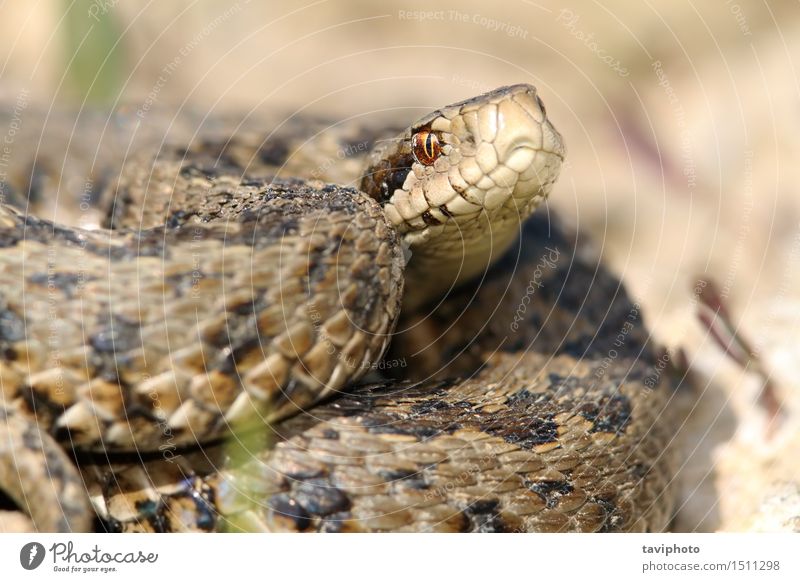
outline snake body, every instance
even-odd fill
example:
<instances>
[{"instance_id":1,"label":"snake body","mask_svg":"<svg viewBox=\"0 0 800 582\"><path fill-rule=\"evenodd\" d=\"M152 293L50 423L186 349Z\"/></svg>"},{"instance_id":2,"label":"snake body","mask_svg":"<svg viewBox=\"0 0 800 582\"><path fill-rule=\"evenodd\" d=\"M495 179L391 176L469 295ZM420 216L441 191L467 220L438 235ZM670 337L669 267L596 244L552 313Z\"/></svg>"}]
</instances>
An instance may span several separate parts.
<instances>
[{"instance_id":1,"label":"snake body","mask_svg":"<svg viewBox=\"0 0 800 582\"><path fill-rule=\"evenodd\" d=\"M434 111L392 139L374 140L356 188L314 180L326 161L291 130L291 147L274 134L268 140L211 139L161 151L154 161L130 163L98 198L106 228L92 231L59 225L6 205L0 206L0 302L3 406L0 415L0 487L41 531L89 529L96 514L103 528L116 530L419 531L582 531L659 530L667 526L673 501L669 421L670 384L661 371L637 306L627 299L618 281L581 253L546 219L523 222L549 194L565 150L533 87L518 84ZM359 386L357 381L382 363L401 379ZM79 472L65 450L77 455Z\"/></svg>"}]
</instances>

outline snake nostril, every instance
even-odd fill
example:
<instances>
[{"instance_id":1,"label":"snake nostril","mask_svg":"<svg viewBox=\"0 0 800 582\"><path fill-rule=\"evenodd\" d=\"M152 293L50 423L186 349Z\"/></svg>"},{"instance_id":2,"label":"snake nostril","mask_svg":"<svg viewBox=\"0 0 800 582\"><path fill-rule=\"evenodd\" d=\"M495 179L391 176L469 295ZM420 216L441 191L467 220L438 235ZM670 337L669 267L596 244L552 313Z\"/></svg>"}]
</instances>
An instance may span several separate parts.
<instances>
[{"instance_id":1,"label":"snake nostril","mask_svg":"<svg viewBox=\"0 0 800 582\"><path fill-rule=\"evenodd\" d=\"M547 113L546 108L543 102L540 97L536 94L536 101L540 109L541 109L542 115L546 117Z\"/></svg>"}]
</instances>

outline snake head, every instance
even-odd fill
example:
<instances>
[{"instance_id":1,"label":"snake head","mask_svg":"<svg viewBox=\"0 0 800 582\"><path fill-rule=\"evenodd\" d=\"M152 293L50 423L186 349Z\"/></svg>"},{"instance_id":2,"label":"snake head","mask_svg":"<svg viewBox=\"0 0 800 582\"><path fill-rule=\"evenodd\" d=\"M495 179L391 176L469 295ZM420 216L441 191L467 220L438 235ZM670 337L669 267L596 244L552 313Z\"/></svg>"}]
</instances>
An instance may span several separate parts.
<instances>
[{"instance_id":1,"label":"snake head","mask_svg":"<svg viewBox=\"0 0 800 582\"><path fill-rule=\"evenodd\" d=\"M561 136L548 119L544 105L533 86L521 84L501 88L434 111L411 126L395 139L378 143L371 153L361 185L362 190L382 204L387 217L404 239L411 251L412 285L425 287L426 298L480 272L511 244L519 232L519 225L547 196L559 173L566 150ZM421 280L433 274L443 282L430 289L431 283ZM414 272L420 275L418 282L413 280Z\"/></svg>"}]
</instances>

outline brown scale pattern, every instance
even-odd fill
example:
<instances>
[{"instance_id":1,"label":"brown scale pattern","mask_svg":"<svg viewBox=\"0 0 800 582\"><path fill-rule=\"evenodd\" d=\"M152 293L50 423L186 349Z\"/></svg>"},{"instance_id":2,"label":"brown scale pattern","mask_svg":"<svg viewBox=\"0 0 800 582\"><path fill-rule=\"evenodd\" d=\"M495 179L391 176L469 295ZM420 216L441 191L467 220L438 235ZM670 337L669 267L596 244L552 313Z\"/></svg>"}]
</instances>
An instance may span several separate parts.
<instances>
[{"instance_id":1,"label":"brown scale pattern","mask_svg":"<svg viewBox=\"0 0 800 582\"><path fill-rule=\"evenodd\" d=\"M22 439L31 445L30 456L16 452L16 461L5 463L0 497L0 528L86 529L86 503L80 488L72 487L76 469L57 448L52 435L75 450L164 449L214 438L230 425L246 424L248 412L275 419L325 395L324 384L333 391L350 376L358 377L380 356L398 310L401 260L394 236L376 206L349 189L253 176L304 174L325 156L336 163L320 165L316 177L343 182L386 126L376 130L352 125L323 132L332 123L308 117L250 124L277 127L268 140L243 132L227 138L233 120L187 115L178 120L156 111L142 130L123 109L111 115L71 115L32 108L13 146L14 171L3 177L3 202L27 209L27 218L9 206L0 206L0 381L4 434L9 433L0 456L9 457ZM152 210L174 193L170 187L199 203L192 214ZM105 224L143 232L92 232L57 225L35 217L53 216L66 225ZM42 487L34 505L16 475L32 477L26 486L47 481L32 474L56 477L52 487ZM188 144L202 124L202 136L188 148L163 147L164 128L170 128L172 141ZM158 149L155 162L127 156L133 144L147 156ZM300 289L270 282L288 273L300 283ZM283 223L280 217L294 210L305 219ZM23 438L25 430L40 435L41 442ZM276 295L294 312L275 308ZM5 510L10 507L27 510L31 517Z\"/></svg>"},{"instance_id":2,"label":"brown scale pattern","mask_svg":"<svg viewBox=\"0 0 800 582\"><path fill-rule=\"evenodd\" d=\"M41 432L37 425L24 418L17 412L0 406L0 457L13 459L12 464L0 463L0 481L9 488L5 491L43 531L86 531L91 525L91 513L84 492L84 484L72 467L72 462L58 445ZM22 527L29 527L33 524L23 523ZM30 487L30 483L36 483L37 487Z\"/></svg>"},{"instance_id":3,"label":"brown scale pattern","mask_svg":"<svg viewBox=\"0 0 800 582\"><path fill-rule=\"evenodd\" d=\"M2 208L0 216L0 249L6 266L0 278L0 349L4 399L62 441L84 450L153 450L166 442L181 447L216 438L229 428L265 417L274 421L339 389L349 377L357 377L380 357L399 310L402 260L395 237L377 205L355 190L289 181L240 183L231 177L189 176L181 190L201 203L171 220L168 225L132 233L86 232L64 228Z\"/></svg>"},{"instance_id":4,"label":"brown scale pattern","mask_svg":"<svg viewBox=\"0 0 800 582\"><path fill-rule=\"evenodd\" d=\"M84 232L0 209L0 254L11 269L0 274L0 384L6 404L0 425L22 441L0 440L47 458L19 456L34 482L46 482L43 469L57 480L28 506L21 485L7 492L19 508L29 509L41 529L85 528L86 514L71 460L28 420L34 412L40 427L78 447L78 461L102 529L121 531L588 531L659 530L667 526L673 502L671 428L675 414L673 384L659 369L638 309L626 296L620 282L541 218L529 222L518 244L475 285L461 288L424 316L405 316L387 361L404 363L387 371L414 380L356 387L288 420L252 431L236 400L242 395L271 404L254 412L275 420L320 397L318 378L334 379L342 362L356 378L378 357L392 327L400 295L400 251L377 206L348 188L271 177L301 175L351 184L378 132L355 125L331 128L325 121L291 120L269 137L202 138L179 148L158 148L163 135L148 136L147 157L159 149L155 163L95 145L64 162L62 144L48 139L53 159L37 158L8 199L43 217L55 185L92 178L92 208L121 232ZM198 440L226 434L220 410L235 410L234 437L198 445ZM199 123L190 118L177 142L192 136ZM154 116L144 129L172 126L171 114L163 124ZM97 167L114 169L108 176L86 167L100 155ZM541 263L556 248L560 260ZM62 515L45 513L62 502ZM225 135L234 123L221 122Z\"/></svg>"},{"instance_id":5,"label":"brown scale pattern","mask_svg":"<svg viewBox=\"0 0 800 582\"><path fill-rule=\"evenodd\" d=\"M673 499L672 382L659 372L638 307L629 300L617 280L594 262L577 255L574 246L543 218L529 222L521 240L521 254L513 248L477 289L460 289L426 318L427 329L418 327L394 348L393 358L411 354L430 337L441 337L431 349L436 354L460 352L444 370L435 365L419 383L387 383L363 387L273 427L266 444L246 445L243 456L231 442L168 462L159 459L143 466L120 466L118 474L99 466L92 469L105 476L95 494L106 528L126 531L222 529L240 531L658 531L668 526ZM537 267L541 284L515 332L509 327ZM423 376L429 359L416 357L411 368ZM158 484L166 467L182 476ZM558 249L559 261L540 262L552 249ZM455 326L444 325L453 314L463 313ZM457 372L465 374L462 380L440 379ZM131 474L136 474L137 486L127 485Z\"/></svg>"}]
</instances>

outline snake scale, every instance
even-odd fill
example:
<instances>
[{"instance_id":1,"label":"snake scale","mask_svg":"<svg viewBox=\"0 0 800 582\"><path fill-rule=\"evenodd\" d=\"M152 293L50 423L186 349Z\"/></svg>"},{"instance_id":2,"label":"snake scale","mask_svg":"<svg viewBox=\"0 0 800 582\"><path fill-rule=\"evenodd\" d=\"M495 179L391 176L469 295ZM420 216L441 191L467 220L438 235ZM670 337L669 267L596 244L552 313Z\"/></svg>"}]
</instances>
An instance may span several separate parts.
<instances>
[{"instance_id":1,"label":"snake scale","mask_svg":"<svg viewBox=\"0 0 800 582\"><path fill-rule=\"evenodd\" d=\"M268 134L199 135L182 145L151 148L107 173L79 206L103 228L60 225L44 218L53 186L40 158L14 190L9 179L0 211L0 382L0 508L25 512L40 531L657 531L667 528L674 505L671 411L675 388L660 366L640 311L617 279L599 264L580 235L569 236L543 207L566 151L533 86L515 84L437 110L399 132L292 117ZM73 165L61 166L60 206L78 205L66 184Z\"/></svg>"}]
</instances>

